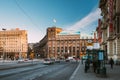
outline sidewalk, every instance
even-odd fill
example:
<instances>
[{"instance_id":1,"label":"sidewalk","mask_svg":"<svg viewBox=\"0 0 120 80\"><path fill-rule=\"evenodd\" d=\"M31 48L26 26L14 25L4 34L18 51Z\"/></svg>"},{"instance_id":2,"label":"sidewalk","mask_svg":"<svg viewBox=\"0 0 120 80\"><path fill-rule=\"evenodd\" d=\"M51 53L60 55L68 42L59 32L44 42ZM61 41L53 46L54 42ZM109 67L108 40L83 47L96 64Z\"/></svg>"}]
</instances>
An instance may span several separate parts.
<instances>
[{"instance_id":1,"label":"sidewalk","mask_svg":"<svg viewBox=\"0 0 120 80\"><path fill-rule=\"evenodd\" d=\"M79 64L75 71L69 80L120 80L119 77L120 79L120 66L118 66L114 65L113 69L110 68L110 65L106 65L106 70L107 68L106 74L107 72L107 77L106 78L98 77L97 78L96 73L94 73L92 68L91 66L90 71L89 69L87 73L84 72L84 64L79 63Z\"/></svg>"}]
</instances>

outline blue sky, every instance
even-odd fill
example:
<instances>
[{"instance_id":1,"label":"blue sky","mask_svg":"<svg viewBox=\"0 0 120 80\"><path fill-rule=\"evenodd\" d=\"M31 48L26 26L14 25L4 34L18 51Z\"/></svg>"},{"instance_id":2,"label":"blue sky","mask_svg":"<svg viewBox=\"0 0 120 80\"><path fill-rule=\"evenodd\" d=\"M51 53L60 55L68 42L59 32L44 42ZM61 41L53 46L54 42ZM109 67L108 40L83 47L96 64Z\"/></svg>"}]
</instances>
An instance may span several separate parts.
<instances>
[{"instance_id":1,"label":"blue sky","mask_svg":"<svg viewBox=\"0 0 120 80\"><path fill-rule=\"evenodd\" d=\"M63 29L68 31L75 30L85 33L89 34L94 30L96 29L98 22L97 22L100 17L100 11L98 8L99 0L0 0L0 25L1 29L4 28L9 29L18 28L23 29L28 31L28 42L38 42L44 37L46 33L46 29L55 25L55 26L63 28ZM56 21L56 23L53 22L53 19L57 20Z\"/></svg>"}]
</instances>

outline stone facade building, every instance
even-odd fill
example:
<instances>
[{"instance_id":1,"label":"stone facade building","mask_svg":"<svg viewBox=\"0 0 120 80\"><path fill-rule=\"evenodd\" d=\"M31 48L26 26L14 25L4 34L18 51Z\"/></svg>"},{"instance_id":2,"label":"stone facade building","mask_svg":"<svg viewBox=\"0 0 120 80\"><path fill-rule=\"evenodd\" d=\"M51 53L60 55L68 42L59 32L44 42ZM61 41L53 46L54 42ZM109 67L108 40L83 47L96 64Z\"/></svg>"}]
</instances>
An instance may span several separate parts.
<instances>
[{"instance_id":1,"label":"stone facade building","mask_svg":"<svg viewBox=\"0 0 120 80\"><path fill-rule=\"evenodd\" d=\"M19 30L19 28L15 28L17 29L7 30L4 29L4 31L0 31L0 58L9 59L18 59L20 57L26 57L27 56L28 44L27 46L28 42L27 35L27 31L25 30Z\"/></svg>"},{"instance_id":2,"label":"stone facade building","mask_svg":"<svg viewBox=\"0 0 120 80\"><path fill-rule=\"evenodd\" d=\"M66 32L62 30L62 28L53 27L49 27L47 30L45 37L40 41L39 46L37 49L39 49L37 53L41 53L38 55L42 55L42 57L49 58L66 58L70 56L77 57L79 57L80 59L81 56L86 54L87 41L90 40L94 41L93 40L93 37L91 36L82 36L82 35L79 31L77 32Z\"/></svg>"},{"instance_id":3,"label":"stone facade building","mask_svg":"<svg viewBox=\"0 0 120 80\"><path fill-rule=\"evenodd\" d=\"M102 36L102 39L101 48L105 50L107 52L108 56L108 58L112 58L111 57L115 59L113 60L120 59L120 0L100 0L99 7L101 10L102 19L101 20L101 26L98 27L101 27L102 33L101 32Z\"/></svg>"}]
</instances>

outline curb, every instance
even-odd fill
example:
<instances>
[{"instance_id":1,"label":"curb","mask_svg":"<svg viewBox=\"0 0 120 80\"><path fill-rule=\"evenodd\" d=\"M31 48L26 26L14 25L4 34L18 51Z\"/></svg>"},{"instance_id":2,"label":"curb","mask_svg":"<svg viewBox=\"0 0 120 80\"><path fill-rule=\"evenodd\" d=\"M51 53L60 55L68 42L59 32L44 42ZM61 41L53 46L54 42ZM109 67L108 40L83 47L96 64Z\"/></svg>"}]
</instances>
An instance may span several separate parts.
<instances>
[{"instance_id":1,"label":"curb","mask_svg":"<svg viewBox=\"0 0 120 80\"><path fill-rule=\"evenodd\" d=\"M78 70L80 66L80 61L77 67L70 78L68 79L71 80L75 80L75 75L76 75Z\"/></svg>"}]
</instances>

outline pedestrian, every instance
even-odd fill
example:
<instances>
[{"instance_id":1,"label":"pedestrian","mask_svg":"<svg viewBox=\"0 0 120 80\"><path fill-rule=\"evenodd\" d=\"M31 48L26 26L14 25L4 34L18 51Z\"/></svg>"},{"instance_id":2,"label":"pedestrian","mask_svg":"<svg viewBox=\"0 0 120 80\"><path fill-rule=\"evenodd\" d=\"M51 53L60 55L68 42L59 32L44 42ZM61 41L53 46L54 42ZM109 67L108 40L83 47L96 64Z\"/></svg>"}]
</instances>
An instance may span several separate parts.
<instances>
[{"instance_id":1,"label":"pedestrian","mask_svg":"<svg viewBox=\"0 0 120 80\"><path fill-rule=\"evenodd\" d=\"M81 58L81 62L83 65L83 58Z\"/></svg>"},{"instance_id":2,"label":"pedestrian","mask_svg":"<svg viewBox=\"0 0 120 80\"><path fill-rule=\"evenodd\" d=\"M111 69L113 69L114 62L112 58L111 57L109 63L111 67Z\"/></svg>"},{"instance_id":3,"label":"pedestrian","mask_svg":"<svg viewBox=\"0 0 120 80\"><path fill-rule=\"evenodd\" d=\"M93 61L93 68L95 73L96 73L97 65L97 61Z\"/></svg>"},{"instance_id":4,"label":"pedestrian","mask_svg":"<svg viewBox=\"0 0 120 80\"><path fill-rule=\"evenodd\" d=\"M88 58L85 62L85 72L86 74L88 70L90 66L90 64L89 60Z\"/></svg>"}]
</instances>

